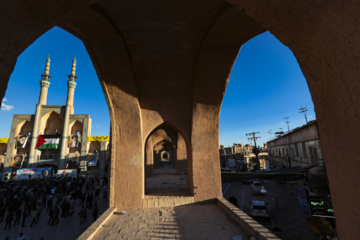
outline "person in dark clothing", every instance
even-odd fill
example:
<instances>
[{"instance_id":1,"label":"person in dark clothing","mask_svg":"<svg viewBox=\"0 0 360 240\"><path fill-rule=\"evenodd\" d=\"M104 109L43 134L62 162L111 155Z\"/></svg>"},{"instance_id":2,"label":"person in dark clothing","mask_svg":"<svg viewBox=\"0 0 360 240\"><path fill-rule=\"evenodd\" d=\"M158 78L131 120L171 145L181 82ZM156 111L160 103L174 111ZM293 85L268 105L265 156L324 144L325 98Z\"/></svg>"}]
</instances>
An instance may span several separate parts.
<instances>
[{"instance_id":1,"label":"person in dark clothing","mask_svg":"<svg viewBox=\"0 0 360 240\"><path fill-rule=\"evenodd\" d=\"M44 194L42 198L42 207L45 208L46 208L46 206L47 198L45 194Z\"/></svg>"},{"instance_id":2,"label":"person in dark clothing","mask_svg":"<svg viewBox=\"0 0 360 240\"><path fill-rule=\"evenodd\" d=\"M237 200L234 196L233 199L233 203L237 208Z\"/></svg>"},{"instance_id":3,"label":"person in dark clothing","mask_svg":"<svg viewBox=\"0 0 360 240\"><path fill-rule=\"evenodd\" d=\"M20 207L18 207L15 212L15 217L14 226L16 225L20 225L19 224L21 217L21 212L22 212Z\"/></svg>"},{"instance_id":4,"label":"person in dark clothing","mask_svg":"<svg viewBox=\"0 0 360 240\"><path fill-rule=\"evenodd\" d=\"M27 202L26 206L27 210L26 209L27 213L27 216L30 216L32 208L32 203L31 202Z\"/></svg>"},{"instance_id":5,"label":"person in dark clothing","mask_svg":"<svg viewBox=\"0 0 360 240\"><path fill-rule=\"evenodd\" d=\"M91 192L88 197L88 208L91 209L92 209L93 201L93 196Z\"/></svg>"},{"instance_id":6,"label":"person in dark clothing","mask_svg":"<svg viewBox=\"0 0 360 240\"><path fill-rule=\"evenodd\" d=\"M7 227L7 225L9 230L11 227L11 223L13 219L13 212L9 212L5 219L6 224L5 225L4 229L8 228Z\"/></svg>"},{"instance_id":7,"label":"person in dark clothing","mask_svg":"<svg viewBox=\"0 0 360 240\"><path fill-rule=\"evenodd\" d=\"M30 225L31 228L34 223L35 223L36 226L37 222L37 213L36 208L33 208L32 212L31 210L31 216L33 220L32 221Z\"/></svg>"},{"instance_id":8,"label":"person in dark clothing","mask_svg":"<svg viewBox=\"0 0 360 240\"><path fill-rule=\"evenodd\" d=\"M99 211L98 206L97 208L97 203L96 205L95 203L94 208L92 212L92 214L94 221L96 221Z\"/></svg>"},{"instance_id":9,"label":"person in dark clothing","mask_svg":"<svg viewBox=\"0 0 360 240\"><path fill-rule=\"evenodd\" d=\"M48 225L54 221L52 221L53 217L53 208L50 208L49 215L49 219L47 225Z\"/></svg>"},{"instance_id":10,"label":"person in dark clothing","mask_svg":"<svg viewBox=\"0 0 360 240\"><path fill-rule=\"evenodd\" d=\"M6 210L5 206L2 206L0 209L0 222L1 224L3 220L5 215Z\"/></svg>"},{"instance_id":11,"label":"person in dark clothing","mask_svg":"<svg viewBox=\"0 0 360 240\"><path fill-rule=\"evenodd\" d=\"M228 201L237 207L237 199L233 196L231 196Z\"/></svg>"},{"instance_id":12,"label":"person in dark clothing","mask_svg":"<svg viewBox=\"0 0 360 240\"><path fill-rule=\"evenodd\" d=\"M27 215L27 214L25 206L23 212L22 216L23 218L22 223L22 227L25 227L25 222Z\"/></svg>"},{"instance_id":13,"label":"person in dark clothing","mask_svg":"<svg viewBox=\"0 0 360 240\"><path fill-rule=\"evenodd\" d=\"M86 208L82 207L81 211L79 212L80 220L80 225L84 224L87 216L87 212Z\"/></svg>"},{"instance_id":14,"label":"person in dark clothing","mask_svg":"<svg viewBox=\"0 0 360 240\"><path fill-rule=\"evenodd\" d=\"M95 192L94 197L97 201L99 194L99 192L100 190L98 186Z\"/></svg>"},{"instance_id":15,"label":"person in dark clothing","mask_svg":"<svg viewBox=\"0 0 360 240\"><path fill-rule=\"evenodd\" d=\"M47 211L48 211L53 208L53 199L54 198L50 197L49 198L47 201Z\"/></svg>"},{"instance_id":16,"label":"person in dark clothing","mask_svg":"<svg viewBox=\"0 0 360 240\"><path fill-rule=\"evenodd\" d=\"M59 217L59 213L60 211L58 207L56 205L53 212L53 220L51 225L54 224L58 224L60 222Z\"/></svg>"}]
</instances>

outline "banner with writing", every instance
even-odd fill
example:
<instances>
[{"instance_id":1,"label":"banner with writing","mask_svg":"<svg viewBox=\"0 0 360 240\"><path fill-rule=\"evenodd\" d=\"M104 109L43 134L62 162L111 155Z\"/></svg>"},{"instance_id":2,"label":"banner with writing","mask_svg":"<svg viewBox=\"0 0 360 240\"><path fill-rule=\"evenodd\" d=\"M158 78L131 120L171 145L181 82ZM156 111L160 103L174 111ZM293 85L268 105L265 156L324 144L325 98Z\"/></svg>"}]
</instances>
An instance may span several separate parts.
<instances>
[{"instance_id":1,"label":"banner with writing","mask_svg":"<svg viewBox=\"0 0 360 240\"><path fill-rule=\"evenodd\" d=\"M17 169L14 177L12 178L16 180L35 178L40 178L47 177L50 173L48 169L42 168L25 168L21 169Z\"/></svg>"},{"instance_id":2,"label":"banner with writing","mask_svg":"<svg viewBox=\"0 0 360 240\"><path fill-rule=\"evenodd\" d=\"M77 169L61 169L63 170L58 170L56 174L56 177L77 177Z\"/></svg>"},{"instance_id":3,"label":"banner with writing","mask_svg":"<svg viewBox=\"0 0 360 240\"><path fill-rule=\"evenodd\" d=\"M304 193L301 189L297 189L297 193L299 201L301 212L303 214L309 215L309 209L307 200L306 193Z\"/></svg>"},{"instance_id":4,"label":"banner with writing","mask_svg":"<svg viewBox=\"0 0 360 240\"><path fill-rule=\"evenodd\" d=\"M110 141L110 136L89 136L88 139L88 141Z\"/></svg>"},{"instance_id":5,"label":"banner with writing","mask_svg":"<svg viewBox=\"0 0 360 240\"><path fill-rule=\"evenodd\" d=\"M326 214L325 209L325 199L321 197L309 197L310 199L311 214L314 215L324 215Z\"/></svg>"}]
</instances>

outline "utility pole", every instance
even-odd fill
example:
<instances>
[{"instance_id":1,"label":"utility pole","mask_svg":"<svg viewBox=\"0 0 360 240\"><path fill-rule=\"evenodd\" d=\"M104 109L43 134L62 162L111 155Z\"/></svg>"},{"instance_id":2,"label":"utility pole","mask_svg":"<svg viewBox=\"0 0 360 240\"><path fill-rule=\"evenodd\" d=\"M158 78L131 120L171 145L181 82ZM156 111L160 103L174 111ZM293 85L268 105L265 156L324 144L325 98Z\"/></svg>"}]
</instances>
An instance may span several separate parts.
<instances>
[{"instance_id":1,"label":"utility pole","mask_svg":"<svg viewBox=\"0 0 360 240\"><path fill-rule=\"evenodd\" d=\"M289 123L291 122L288 121L289 117L285 117L284 119L288 120L284 123L287 123L288 131L289 133Z\"/></svg>"},{"instance_id":2,"label":"utility pole","mask_svg":"<svg viewBox=\"0 0 360 240\"><path fill-rule=\"evenodd\" d=\"M308 111L306 107L306 105L304 109L301 105L301 108L299 110L300 112L298 113L304 113L305 118L306 122L307 125L308 122L306 114L307 110Z\"/></svg>"},{"instance_id":3,"label":"utility pole","mask_svg":"<svg viewBox=\"0 0 360 240\"><path fill-rule=\"evenodd\" d=\"M254 142L255 146L254 151L256 158L256 170L259 171L260 169L260 164L258 156L259 152L256 141L256 139L260 138L262 137L256 137L255 135L261 132L253 132L251 133L247 133L246 136L251 136L253 137L249 137L248 140L254 140Z\"/></svg>"}]
</instances>

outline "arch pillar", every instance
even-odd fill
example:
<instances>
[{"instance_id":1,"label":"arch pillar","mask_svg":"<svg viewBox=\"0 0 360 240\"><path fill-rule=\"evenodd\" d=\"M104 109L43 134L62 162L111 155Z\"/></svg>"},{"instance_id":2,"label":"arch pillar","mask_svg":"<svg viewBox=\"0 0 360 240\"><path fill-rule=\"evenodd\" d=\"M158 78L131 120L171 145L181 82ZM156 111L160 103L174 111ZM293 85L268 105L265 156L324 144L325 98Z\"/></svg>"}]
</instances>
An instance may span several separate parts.
<instances>
[{"instance_id":1,"label":"arch pillar","mask_svg":"<svg viewBox=\"0 0 360 240\"><path fill-rule=\"evenodd\" d=\"M191 140L192 148L192 159L193 157L192 170L193 184L195 201L199 201L221 197L222 196L220 167L219 160L220 158L218 148L218 128L219 108L214 106L203 104L196 104L194 109L193 118L193 127Z\"/></svg>"}]
</instances>

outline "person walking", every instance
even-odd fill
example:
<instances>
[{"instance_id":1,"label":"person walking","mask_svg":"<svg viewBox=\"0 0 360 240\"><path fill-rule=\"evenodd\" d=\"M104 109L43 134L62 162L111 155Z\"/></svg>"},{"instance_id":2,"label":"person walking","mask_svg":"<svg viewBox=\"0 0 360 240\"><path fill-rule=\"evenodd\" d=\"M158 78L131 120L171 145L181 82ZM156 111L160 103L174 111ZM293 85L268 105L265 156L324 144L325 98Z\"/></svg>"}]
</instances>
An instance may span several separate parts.
<instances>
[{"instance_id":1,"label":"person walking","mask_svg":"<svg viewBox=\"0 0 360 240\"><path fill-rule=\"evenodd\" d=\"M20 207L18 207L15 212L15 217L14 226L16 225L20 225L19 224L21 217L21 212L22 212Z\"/></svg>"},{"instance_id":2,"label":"person walking","mask_svg":"<svg viewBox=\"0 0 360 240\"><path fill-rule=\"evenodd\" d=\"M0 212L0 222L1 224L3 220L5 215L6 209L4 205L2 207L1 205Z\"/></svg>"},{"instance_id":3,"label":"person walking","mask_svg":"<svg viewBox=\"0 0 360 240\"><path fill-rule=\"evenodd\" d=\"M11 223L13 219L13 212L8 212L8 214L5 219L6 224L5 225L4 229L8 228L7 227L7 225L9 230L11 227Z\"/></svg>"},{"instance_id":4,"label":"person walking","mask_svg":"<svg viewBox=\"0 0 360 240\"><path fill-rule=\"evenodd\" d=\"M54 212L53 208L50 208L49 213L49 219L47 223L47 225L50 225L48 224L53 225L53 221L54 223L53 218L53 212Z\"/></svg>"},{"instance_id":5,"label":"person walking","mask_svg":"<svg viewBox=\"0 0 360 240\"><path fill-rule=\"evenodd\" d=\"M97 203L96 205L95 203L94 208L92 212L92 214L94 221L95 222L97 218L99 211L98 206L97 208Z\"/></svg>"},{"instance_id":6,"label":"person walking","mask_svg":"<svg viewBox=\"0 0 360 240\"><path fill-rule=\"evenodd\" d=\"M31 216L33 220L32 221L30 225L31 228L34 223L35 223L36 226L37 222L37 213L36 208L33 208L32 212L31 210Z\"/></svg>"},{"instance_id":7,"label":"person walking","mask_svg":"<svg viewBox=\"0 0 360 240\"><path fill-rule=\"evenodd\" d=\"M60 211L58 207L56 206L54 207L53 216L53 221L52 223L56 225L57 224L60 222L59 217L59 213Z\"/></svg>"},{"instance_id":8,"label":"person walking","mask_svg":"<svg viewBox=\"0 0 360 240\"><path fill-rule=\"evenodd\" d=\"M51 194L48 198L47 203L47 211L48 211L53 208L53 197Z\"/></svg>"},{"instance_id":9,"label":"person walking","mask_svg":"<svg viewBox=\"0 0 360 240\"><path fill-rule=\"evenodd\" d=\"M27 216L26 207L24 206L22 217L23 217L22 222L22 227L25 227L25 221Z\"/></svg>"},{"instance_id":10,"label":"person walking","mask_svg":"<svg viewBox=\"0 0 360 240\"><path fill-rule=\"evenodd\" d=\"M87 216L87 212L86 208L82 207L82 208L79 213L80 219L80 225L84 224Z\"/></svg>"},{"instance_id":11,"label":"person walking","mask_svg":"<svg viewBox=\"0 0 360 240\"><path fill-rule=\"evenodd\" d=\"M39 204L38 202L36 209L37 213L37 220L38 222L42 211L42 203Z\"/></svg>"},{"instance_id":12,"label":"person walking","mask_svg":"<svg viewBox=\"0 0 360 240\"><path fill-rule=\"evenodd\" d=\"M72 216L75 210L76 202L74 198L71 198L70 203L69 215Z\"/></svg>"}]
</instances>

